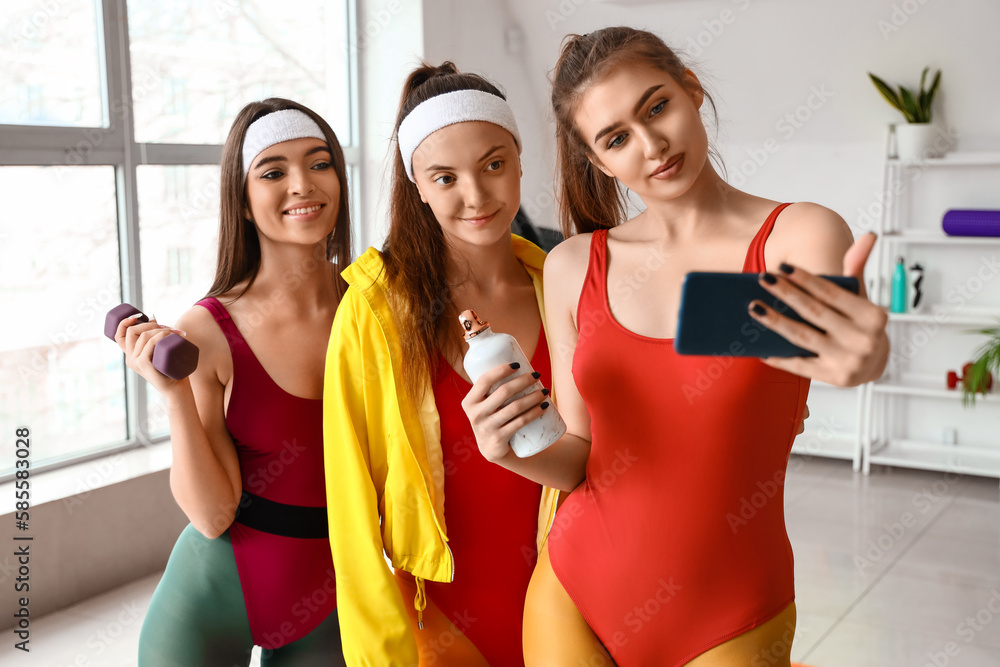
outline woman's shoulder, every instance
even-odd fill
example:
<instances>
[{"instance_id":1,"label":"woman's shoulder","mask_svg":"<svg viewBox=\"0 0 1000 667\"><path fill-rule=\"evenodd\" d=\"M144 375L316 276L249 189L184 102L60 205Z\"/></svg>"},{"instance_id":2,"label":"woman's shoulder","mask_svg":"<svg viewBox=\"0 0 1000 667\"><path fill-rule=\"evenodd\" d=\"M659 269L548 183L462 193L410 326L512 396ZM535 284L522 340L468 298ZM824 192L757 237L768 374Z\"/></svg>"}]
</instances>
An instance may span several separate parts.
<instances>
[{"instance_id":1,"label":"woman's shoulder","mask_svg":"<svg viewBox=\"0 0 1000 667\"><path fill-rule=\"evenodd\" d=\"M814 231L820 231L828 229L844 230L849 228L844 218L831 209L816 203L803 201L789 204L780 214L776 223L776 229L779 222L792 223L783 225L793 231L797 230Z\"/></svg>"},{"instance_id":2,"label":"woman's shoulder","mask_svg":"<svg viewBox=\"0 0 1000 667\"><path fill-rule=\"evenodd\" d=\"M184 337L198 347L199 353L199 370L206 368L211 368L219 378L225 375L224 370L227 364L231 367L231 358L226 337L216 320L214 315L205 307L196 304L186 311L178 318L173 326L184 332Z\"/></svg>"},{"instance_id":3,"label":"woman's shoulder","mask_svg":"<svg viewBox=\"0 0 1000 667\"><path fill-rule=\"evenodd\" d=\"M562 307L571 308L579 298L586 276L589 264L591 241L594 234L582 233L568 238L550 251L544 264L544 282L547 307L558 309Z\"/></svg>"},{"instance_id":4,"label":"woman's shoulder","mask_svg":"<svg viewBox=\"0 0 1000 667\"><path fill-rule=\"evenodd\" d=\"M779 255L781 260L812 270L829 271L839 265L845 252L853 242L853 236L847 223L838 213L822 205L810 202L795 202L783 209L776 220L768 245L767 253Z\"/></svg>"},{"instance_id":5,"label":"woman's shoulder","mask_svg":"<svg viewBox=\"0 0 1000 667\"><path fill-rule=\"evenodd\" d=\"M201 305L194 305L182 314L177 320L175 327L185 332L188 338L197 345L199 341L206 343L211 343L217 340L225 341L225 337L214 315L208 308ZM221 299L217 299L221 305L225 302Z\"/></svg>"},{"instance_id":6,"label":"woman's shoulder","mask_svg":"<svg viewBox=\"0 0 1000 667\"><path fill-rule=\"evenodd\" d=\"M795 202L784 208L776 219L772 234L776 240L787 239L793 242L822 238L842 241L846 238L850 239L851 235L850 229L843 217L831 209L819 204L810 202Z\"/></svg>"},{"instance_id":7,"label":"woman's shoulder","mask_svg":"<svg viewBox=\"0 0 1000 667\"><path fill-rule=\"evenodd\" d=\"M559 271L571 270L582 262L585 267L589 259L590 249L593 233L582 233L567 238L552 249L548 254L545 260L545 272L552 270Z\"/></svg>"}]
</instances>

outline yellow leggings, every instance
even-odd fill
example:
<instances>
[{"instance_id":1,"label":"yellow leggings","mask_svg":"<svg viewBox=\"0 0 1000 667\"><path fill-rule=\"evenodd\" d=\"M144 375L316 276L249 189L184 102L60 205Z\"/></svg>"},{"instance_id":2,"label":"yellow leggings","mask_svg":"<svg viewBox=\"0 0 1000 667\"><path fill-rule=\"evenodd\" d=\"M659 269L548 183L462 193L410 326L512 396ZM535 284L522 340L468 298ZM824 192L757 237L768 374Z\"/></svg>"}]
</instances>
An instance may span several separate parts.
<instances>
[{"instance_id":1,"label":"yellow leggings","mask_svg":"<svg viewBox=\"0 0 1000 667\"><path fill-rule=\"evenodd\" d=\"M546 543L539 555L538 561L528 588L525 606L523 641L526 667L613 667L615 663L585 620L553 571L549 558ZM770 667L790 667L789 656L796 623L796 606L792 603L776 616L765 623L706 651L687 663L687 667L731 667L735 665L766 665Z\"/></svg>"}]
</instances>

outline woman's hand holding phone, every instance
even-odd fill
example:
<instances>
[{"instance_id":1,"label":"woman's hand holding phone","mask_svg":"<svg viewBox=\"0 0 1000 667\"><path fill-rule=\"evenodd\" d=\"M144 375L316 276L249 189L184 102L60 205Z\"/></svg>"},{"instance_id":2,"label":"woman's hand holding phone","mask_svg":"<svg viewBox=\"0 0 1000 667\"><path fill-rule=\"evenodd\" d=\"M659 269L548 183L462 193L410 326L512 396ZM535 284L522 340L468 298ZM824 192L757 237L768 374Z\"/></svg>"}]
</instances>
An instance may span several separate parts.
<instances>
[{"instance_id":1,"label":"woman's hand holding phone","mask_svg":"<svg viewBox=\"0 0 1000 667\"><path fill-rule=\"evenodd\" d=\"M773 367L841 387L855 386L880 378L887 364L890 348L886 328L889 319L886 310L868 300L863 281L864 267L876 240L875 234L869 232L856 241L844 256L843 275L857 277L860 293L854 294L801 268L783 264L780 272L771 275L773 283L762 275L759 282L767 291L779 298L806 320L822 330L792 320L757 300L750 304L750 315L762 324L797 345L814 353L813 357L767 358L763 361Z\"/></svg>"}]
</instances>

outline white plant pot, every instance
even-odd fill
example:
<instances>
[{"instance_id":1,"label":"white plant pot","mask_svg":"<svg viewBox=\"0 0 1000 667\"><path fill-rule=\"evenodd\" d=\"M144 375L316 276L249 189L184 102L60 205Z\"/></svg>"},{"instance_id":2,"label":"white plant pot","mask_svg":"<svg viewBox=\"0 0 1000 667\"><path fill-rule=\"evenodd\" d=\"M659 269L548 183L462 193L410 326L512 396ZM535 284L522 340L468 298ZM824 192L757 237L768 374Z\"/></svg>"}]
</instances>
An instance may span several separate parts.
<instances>
[{"instance_id":1,"label":"white plant pot","mask_svg":"<svg viewBox=\"0 0 1000 667\"><path fill-rule=\"evenodd\" d=\"M941 157L947 149L948 143L947 137L934 123L903 123L894 125L894 131L896 142L896 157L902 161L911 161Z\"/></svg>"}]
</instances>

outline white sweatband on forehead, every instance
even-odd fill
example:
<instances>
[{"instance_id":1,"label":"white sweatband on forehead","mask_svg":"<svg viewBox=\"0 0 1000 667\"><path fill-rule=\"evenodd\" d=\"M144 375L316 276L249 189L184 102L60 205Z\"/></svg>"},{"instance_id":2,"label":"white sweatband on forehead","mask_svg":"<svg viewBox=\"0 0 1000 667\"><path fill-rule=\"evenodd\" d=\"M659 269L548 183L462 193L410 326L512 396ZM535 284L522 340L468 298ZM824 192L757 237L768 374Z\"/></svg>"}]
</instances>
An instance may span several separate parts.
<instances>
[{"instance_id":1,"label":"white sweatband on forehead","mask_svg":"<svg viewBox=\"0 0 1000 667\"><path fill-rule=\"evenodd\" d=\"M477 90L460 90L439 95L429 99L416 106L401 123L397 135L399 148L407 175L411 181L415 182L412 165L412 156L420 144L432 133L447 126L463 122L476 121L490 122L507 130L512 134L519 151L521 150L520 139L513 112L507 102L499 96Z\"/></svg>"},{"instance_id":2,"label":"white sweatband on forehead","mask_svg":"<svg viewBox=\"0 0 1000 667\"><path fill-rule=\"evenodd\" d=\"M259 118L248 127L243 143L242 154L244 176L248 174L252 162L261 152L278 143L301 138L315 138L326 142L327 138L317 123L308 115L297 109L286 109L273 112Z\"/></svg>"}]
</instances>

